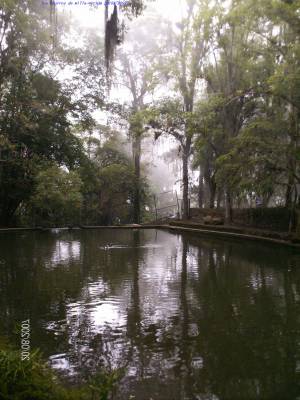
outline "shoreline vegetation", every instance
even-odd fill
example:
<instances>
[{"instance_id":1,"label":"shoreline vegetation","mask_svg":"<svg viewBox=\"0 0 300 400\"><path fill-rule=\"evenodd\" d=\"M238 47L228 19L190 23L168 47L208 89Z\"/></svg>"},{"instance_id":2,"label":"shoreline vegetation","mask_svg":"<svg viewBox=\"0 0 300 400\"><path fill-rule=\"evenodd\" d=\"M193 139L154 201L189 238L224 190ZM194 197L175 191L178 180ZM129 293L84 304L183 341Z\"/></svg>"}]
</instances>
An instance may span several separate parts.
<instances>
[{"instance_id":1,"label":"shoreline vegetation","mask_svg":"<svg viewBox=\"0 0 300 400\"><path fill-rule=\"evenodd\" d=\"M38 350L31 351L30 360L22 361L19 351L6 342L5 338L0 337L0 386L1 400L108 400L116 385L122 375L122 371L111 371L113 372L102 371L90 377L87 382L79 386L75 386L63 383L59 377L59 373L52 370Z\"/></svg>"},{"instance_id":2,"label":"shoreline vegetation","mask_svg":"<svg viewBox=\"0 0 300 400\"><path fill-rule=\"evenodd\" d=\"M198 234L207 235L218 237L226 237L230 239L251 240L280 245L288 246L300 250L300 240L287 232L283 232L257 229L250 227L244 227L232 225L229 226L207 225L187 220L176 220L167 222L148 224L134 224L110 226L92 226L49 227L5 228L0 228L0 233L11 232L18 232L35 231L46 232L55 230L64 231L103 229L128 229L132 230L141 229L162 229L181 232L189 232L198 235Z\"/></svg>"}]
</instances>

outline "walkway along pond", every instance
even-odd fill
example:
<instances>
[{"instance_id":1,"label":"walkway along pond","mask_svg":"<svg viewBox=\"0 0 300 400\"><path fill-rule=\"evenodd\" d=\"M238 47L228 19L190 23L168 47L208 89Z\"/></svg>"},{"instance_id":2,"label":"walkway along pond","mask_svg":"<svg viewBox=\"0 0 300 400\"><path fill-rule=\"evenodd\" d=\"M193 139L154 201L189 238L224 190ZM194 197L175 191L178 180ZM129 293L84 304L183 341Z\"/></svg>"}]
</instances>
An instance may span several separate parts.
<instances>
[{"instance_id":1,"label":"walkway along pond","mask_svg":"<svg viewBox=\"0 0 300 400\"><path fill-rule=\"evenodd\" d=\"M199 399L204 400L251 399L294 400L300 397L300 252L292 248L257 242L236 240L153 229L97 229L87 230L37 232L25 231L0 233L0 291L1 335L7 335L19 347L19 335L15 333L16 325L29 318L31 330L31 346L40 348L49 361L50 365L71 382L79 382L101 368L125 368L125 376L120 382L114 399L163 400Z\"/></svg>"}]
</instances>

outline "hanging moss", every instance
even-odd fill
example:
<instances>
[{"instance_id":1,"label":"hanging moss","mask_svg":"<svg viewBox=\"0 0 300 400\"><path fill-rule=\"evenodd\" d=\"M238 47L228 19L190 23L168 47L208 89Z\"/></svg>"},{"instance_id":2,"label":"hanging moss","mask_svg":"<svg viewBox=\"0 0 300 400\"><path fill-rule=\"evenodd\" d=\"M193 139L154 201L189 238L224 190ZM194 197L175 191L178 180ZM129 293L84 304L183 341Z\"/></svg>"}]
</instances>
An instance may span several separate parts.
<instances>
[{"instance_id":1,"label":"hanging moss","mask_svg":"<svg viewBox=\"0 0 300 400\"><path fill-rule=\"evenodd\" d=\"M124 22L120 23L118 15L119 11L117 6L115 3L113 12L109 18L108 10L109 6L107 2L105 5L105 53L106 67L108 76L112 75L111 74L111 67L113 63L116 49L119 44L122 43L124 36L125 26ZM126 3L126 5L120 7L122 11L127 18L137 17L141 14L145 6L144 4L145 0L131 0ZM50 0L50 24L52 28L52 32L53 46L55 46L57 39L57 13L54 0Z\"/></svg>"},{"instance_id":2,"label":"hanging moss","mask_svg":"<svg viewBox=\"0 0 300 400\"><path fill-rule=\"evenodd\" d=\"M110 17L108 11L109 7L108 3L105 3L105 53L106 67L108 76L112 75L111 74L111 68L113 64L115 53L117 46L123 42L124 36L125 26L124 22L120 23L118 13L119 15L119 11L117 6L115 3L113 12ZM131 0L126 3L126 5L120 7L125 16L130 19L130 18L139 16L142 12L145 6L145 0ZM57 19L57 13L54 0L49 0L50 8L50 24L52 28L52 32L53 46L55 46L57 41L57 30L58 26Z\"/></svg>"},{"instance_id":3,"label":"hanging moss","mask_svg":"<svg viewBox=\"0 0 300 400\"><path fill-rule=\"evenodd\" d=\"M55 4L53 0L50 0L50 22L52 25L53 19L53 15L55 11Z\"/></svg>"},{"instance_id":4,"label":"hanging moss","mask_svg":"<svg viewBox=\"0 0 300 400\"><path fill-rule=\"evenodd\" d=\"M124 22L120 23L118 15L119 11L116 5L114 5L114 10L110 18L108 16L108 5L105 6L105 53L106 67L109 76L111 72L111 68L114 59L116 48L123 40L124 36L125 26ZM136 17L141 14L144 8L144 0L132 0L125 5L126 6L121 6L121 9L124 13L127 18Z\"/></svg>"},{"instance_id":5,"label":"hanging moss","mask_svg":"<svg viewBox=\"0 0 300 400\"><path fill-rule=\"evenodd\" d=\"M115 50L117 46L121 42L120 37L120 32L117 6L115 4L114 9L114 10L110 18L106 21L105 38L105 57L107 70L109 70L113 61L115 53Z\"/></svg>"},{"instance_id":6,"label":"hanging moss","mask_svg":"<svg viewBox=\"0 0 300 400\"><path fill-rule=\"evenodd\" d=\"M52 30L52 34L51 34L53 42L53 47L55 46L57 39L57 13L54 0L50 0L50 23Z\"/></svg>"}]
</instances>

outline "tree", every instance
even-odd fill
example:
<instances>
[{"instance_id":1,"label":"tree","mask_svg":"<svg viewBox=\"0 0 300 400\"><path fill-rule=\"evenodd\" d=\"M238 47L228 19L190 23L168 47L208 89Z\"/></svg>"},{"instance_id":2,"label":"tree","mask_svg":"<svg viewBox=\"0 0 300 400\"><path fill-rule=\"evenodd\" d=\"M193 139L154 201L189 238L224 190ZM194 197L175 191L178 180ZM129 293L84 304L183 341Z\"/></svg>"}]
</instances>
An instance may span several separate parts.
<instances>
[{"instance_id":1,"label":"tree","mask_svg":"<svg viewBox=\"0 0 300 400\"><path fill-rule=\"evenodd\" d=\"M189 218L189 162L192 151L193 136L196 132L191 129L192 124L190 122L193 117L194 105L196 94L197 84L200 78L205 56L208 49L207 45L209 36L209 32L208 28L212 19L212 15L209 9L208 2L204 1L201 5L201 10L197 9L196 1L188 1L187 16L177 26L179 32L170 32L169 42L170 46L166 57L167 61L163 66L163 70L167 77L174 85L175 91L180 93L179 101L172 101L167 100L162 107L160 120L156 121L155 125L156 129L156 138L163 133L171 135L179 142L181 154L182 162L183 204L183 218ZM168 112L170 112L170 118L166 117Z\"/></svg>"},{"instance_id":2,"label":"tree","mask_svg":"<svg viewBox=\"0 0 300 400\"><path fill-rule=\"evenodd\" d=\"M119 84L128 90L131 98L130 103L126 105L128 109L127 120L129 126L128 131L132 146L132 154L135 174L134 211L134 222L138 224L141 219L141 201L140 197L141 183L141 171L142 141L148 131L145 128L148 121L148 108L155 90L159 84L160 80L160 72L158 67L161 51L160 45L158 43L165 26L161 20L155 16L148 23L149 27L154 33L150 38L148 34L143 28L146 20L137 21L132 27L127 39L127 49L122 52L119 56L119 61L120 67L115 66L120 75L120 79Z\"/></svg>"},{"instance_id":3,"label":"tree","mask_svg":"<svg viewBox=\"0 0 300 400\"><path fill-rule=\"evenodd\" d=\"M80 223L80 211L82 203L82 196L81 192L82 182L77 172L68 172L54 165L42 171L37 175L36 182L36 188L28 203L29 205L30 213L37 224L52 224L55 226L60 226L63 224L72 224L75 222Z\"/></svg>"},{"instance_id":4,"label":"tree","mask_svg":"<svg viewBox=\"0 0 300 400\"><path fill-rule=\"evenodd\" d=\"M226 221L231 222L231 210L234 203L238 205L243 199L247 200L253 195L261 198L266 206L271 198L282 197L282 188L286 188L285 204L292 208L298 201L297 188L299 184L299 59L299 40L298 16L299 2L265 1L259 6L251 0L233 1L224 6L218 1L214 6L214 22L211 26L209 38L210 56L209 61L203 71L203 77L206 81L207 100L198 109L198 137L195 152L195 165L202 165L206 182L214 193L214 184L225 191Z\"/></svg>"},{"instance_id":5,"label":"tree","mask_svg":"<svg viewBox=\"0 0 300 400\"><path fill-rule=\"evenodd\" d=\"M268 81L271 96L274 97L275 101L280 103L280 107L282 111L282 120L286 123L287 142L286 155L287 155L286 172L286 189L285 202L287 207L294 208L300 199L297 188L300 183L300 161L299 130L300 98L299 94L300 86L300 66L299 62L300 48L299 42L300 34L299 25L300 21L299 14L299 1L291 2L275 2L268 12L268 14L273 24L280 26L279 34L273 39L272 46L273 53L276 58L275 71Z\"/></svg>"},{"instance_id":6,"label":"tree","mask_svg":"<svg viewBox=\"0 0 300 400\"><path fill-rule=\"evenodd\" d=\"M35 178L48 162L54 162L59 166L65 166L69 169L75 168L85 157L81 141L71 131L72 122L79 120L86 125L92 125L91 111L103 101L102 81L103 73L96 68L92 68L91 57L59 44L54 54L51 41L51 28L45 17L45 8L35 1L25 1L20 4L14 1L5 1L0 10L1 43L0 48L1 55L0 78L0 177L1 181L0 194L0 225L8 225L22 202L27 201L33 192L35 184ZM64 83L55 77L64 67L70 67L76 65L72 83L66 79ZM81 90L81 96L77 95L84 76L86 80L93 75L99 75L94 81L94 86L89 85L89 94Z\"/></svg>"},{"instance_id":7,"label":"tree","mask_svg":"<svg viewBox=\"0 0 300 400\"><path fill-rule=\"evenodd\" d=\"M217 158L221 155L224 148L224 134L220 110L224 103L219 94L210 94L207 99L199 101L195 106L195 113L194 122L195 126L194 130L198 133L195 141L193 167L196 168L200 168L200 175L199 179L204 181L207 189L209 199L208 204L209 208L214 208L217 191L219 188L218 202L218 206L220 206L220 194L222 189L222 185L218 188L217 185ZM199 203L203 204L204 189L201 185L201 180L199 186L199 191L203 191L199 195Z\"/></svg>"},{"instance_id":8,"label":"tree","mask_svg":"<svg viewBox=\"0 0 300 400\"><path fill-rule=\"evenodd\" d=\"M1 108L3 117L0 122L1 142L1 151L0 174L1 178L0 199L0 224L7 225L21 202L29 198L34 188L34 177L44 165L46 160L55 161L60 165L65 165L72 169L82 156L82 147L80 142L70 131L70 123L67 118L69 110L69 101L60 90L59 83L44 75L38 74L27 76L20 71L20 81L12 81L12 91L3 90Z\"/></svg>"},{"instance_id":9,"label":"tree","mask_svg":"<svg viewBox=\"0 0 300 400\"><path fill-rule=\"evenodd\" d=\"M135 211L134 203L135 193L135 176L134 165L130 158L126 155L124 145L119 137L119 133L111 131L104 143L94 143L94 149L88 162L82 164L80 168L80 175L84 183L82 192L84 197L83 204L82 219L85 224L106 224L110 225L115 224L117 220L123 223L128 223L133 222ZM148 196L148 189L145 179L140 179L140 204L141 208L145 203Z\"/></svg>"},{"instance_id":10,"label":"tree","mask_svg":"<svg viewBox=\"0 0 300 400\"><path fill-rule=\"evenodd\" d=\"M213 6L214 22L210 27L209 40L210 56L209 61L203 69L202 75L206 82L208 102L211 107L210 112L215 113L215 118L206 119L209 124L210 133L199 131L198 151L202 152L202 162L206 177L206 181L211 189L212 197L214 197L216 181L216 177L217 159L230 152L234 138L238 137L245 123L252 118L256 111L256 106L262 97L262 81L268 76L267 61L262 55L263 41L252 33L257 30L258 23L245 14L247 2L232 1L225 7L218 2ZM233 189L230 184L230 176L223 174L222 179L218 179L219 189L224 189L225 205L225 217L228 224L232 221ZM211 165L215 170L211 174ZM215 199L211 199L212 206ZM199 119L203 118L200 112Z\"/></svg>"}]
</instances>

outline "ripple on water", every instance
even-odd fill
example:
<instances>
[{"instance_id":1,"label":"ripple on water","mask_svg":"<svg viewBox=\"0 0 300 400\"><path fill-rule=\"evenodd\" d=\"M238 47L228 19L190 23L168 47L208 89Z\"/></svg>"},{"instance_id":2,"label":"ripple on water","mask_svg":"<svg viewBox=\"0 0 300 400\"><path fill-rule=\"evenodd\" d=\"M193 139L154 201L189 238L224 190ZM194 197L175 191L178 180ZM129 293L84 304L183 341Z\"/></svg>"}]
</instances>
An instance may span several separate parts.
<instances>
[{"instance_id":1,"label":"ripple on water","mask_svg":"<svg viewBox=\"0 0 300 400\"><path fill-rule=\"evenodd\" d=\"M135 232L102 230L87 232L59 233L42 236L27 235L15 246L7 249L7 242L0 243L1 256L0 287L4 288L0 311L4 319L10 319L6 325L11 327L15 322L15 316L27 309L31 318L32 326L37 327L34 345L50 356L50 365L68 375L79 374L79 380L103 367L127 367L123 385L115 399L128 399L132 393L139 400L156 400L160 398L176 400L235 398L237 386L244 393L260 393L264 389L266 398L275 398L277 393L284 393L291 387L297 388L300 372L299 343L300 331L299 318L293 318L298 313L300 294L299 286L300 278L299 271L294 268L295 256L291 257L288 251L277 252L251 243L219 241L184 235L173 235L166 232L146 231ZM244 379L248 372L255 373L255 379ZM164 385L171 389L158 396ZM16 291L21 301L15 302ZM103 250L108 243L112 247L108 250ZM33 289L36 302L32 301ZM290 266L289 273L284 267Z\"/></svg>"}]
</instances>

